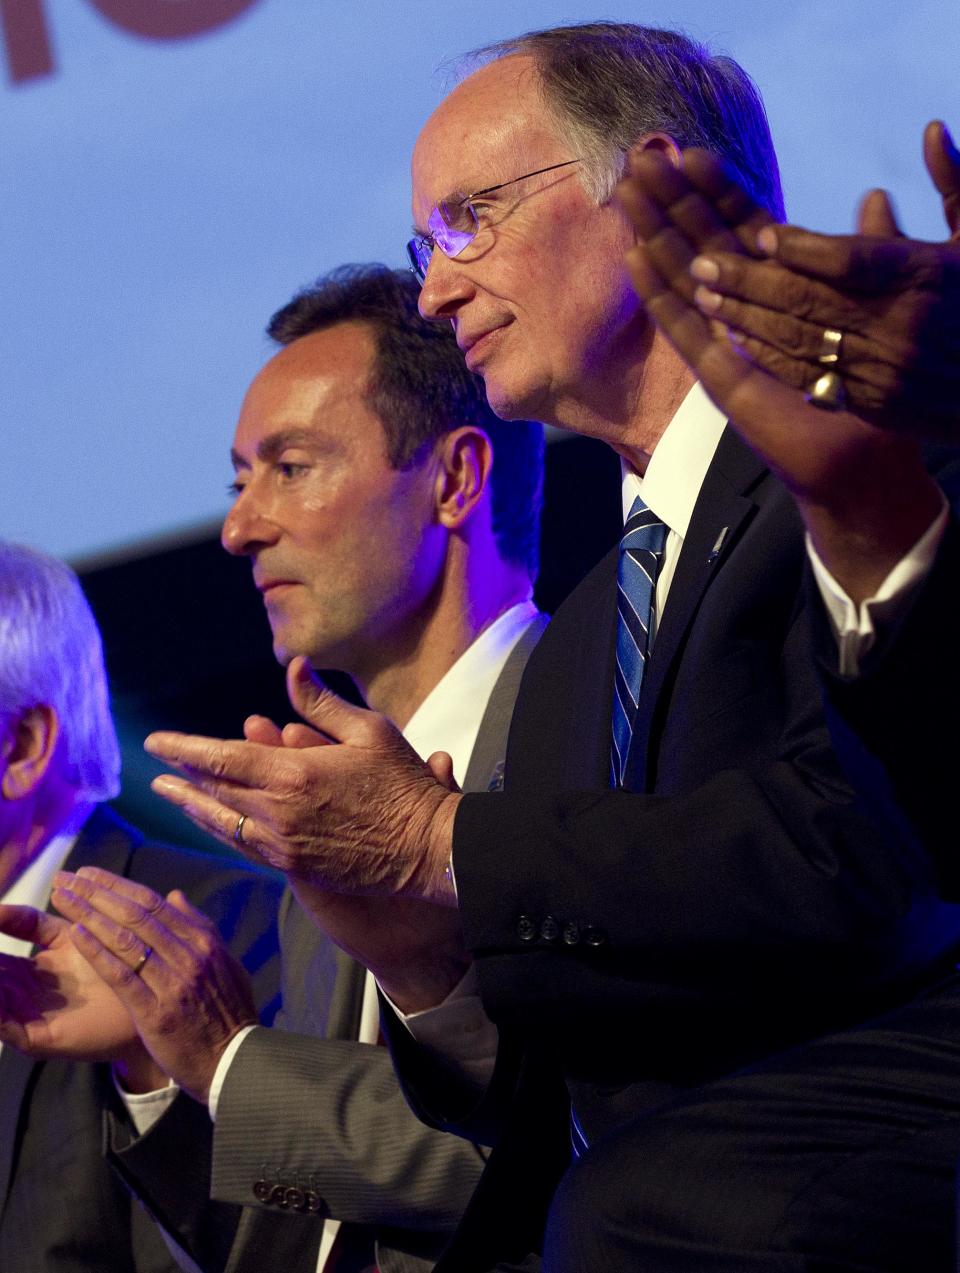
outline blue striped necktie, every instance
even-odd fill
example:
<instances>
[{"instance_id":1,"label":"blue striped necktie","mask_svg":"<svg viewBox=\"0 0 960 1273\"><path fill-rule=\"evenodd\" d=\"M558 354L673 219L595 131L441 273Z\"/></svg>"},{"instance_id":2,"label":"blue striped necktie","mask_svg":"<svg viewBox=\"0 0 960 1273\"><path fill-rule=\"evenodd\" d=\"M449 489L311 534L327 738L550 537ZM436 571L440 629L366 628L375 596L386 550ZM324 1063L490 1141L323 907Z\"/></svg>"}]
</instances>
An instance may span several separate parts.
<instances>
[{"instance_id":1,"label":"blue striped necktie","mask_svg":"<svg viewBox=\"0 0 960 1273\"><path fill-rule=\"evenodd\" d=\"M662 557L667 529L638 495L631 508L621 538L618 571L618 619L611 758L614 785L620 787L623 782L649 646L649 630L658 568Z\"/></svg>"},{"instance_id":2,"label":"blue striped necktie","mask_svg":"<svg viewBox=\"0 0 960 1273\"><path fill-rule=\"evenodd\" d=\"M657 572L663 552L667 529L637 496L626 520L621 541L618 568L618 617L611 756L613 783L616 788L622 786L649 644L648 636ZM572 1106L570 1112L570 1134L573 1159L577 1159L588 1149L588 1139Z\"/></svg>"}]
</instances>

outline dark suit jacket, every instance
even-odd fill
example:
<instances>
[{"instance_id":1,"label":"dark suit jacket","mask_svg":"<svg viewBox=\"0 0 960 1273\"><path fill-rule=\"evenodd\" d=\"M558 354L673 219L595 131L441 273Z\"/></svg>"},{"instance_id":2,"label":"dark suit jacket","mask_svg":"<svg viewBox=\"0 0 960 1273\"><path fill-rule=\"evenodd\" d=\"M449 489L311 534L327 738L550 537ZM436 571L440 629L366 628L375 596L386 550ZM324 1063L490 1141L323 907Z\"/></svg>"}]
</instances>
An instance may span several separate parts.
<instances>
[{"instance_id":1,"label":"dark suit jacket","mask_svg":"<svg viewBox=\"0 0 960 1273\"><path fill-rule=\"evenodd\" d=\"M815 602L815 646L828 709L828 717L837 748L854 784L876 804L882 817L903 825L932 854L945 895L960 900L960 860L956 829L958 817L956 746L943 744L944 735L955 736L957 697L951 693L951 680L960 649L960 526L954 516L948 527L933 569L905 613L866 660L860 674L852 679L838 676L836 646L825 615Z\"/></svg>"},{"instance_id":2,"label":"dark suit jacket","mask_svg":"<svg viewBox=\"0 0 960 1273\"><path fill-rule=\"evenodd\" d=\"M802 531L792 499L729 429L711 464L690 524L647 670L624 792L609 788L610 721L616 622L616 552L598 566L558 612L527 667L511 730L504 793L463 797L454 828L454 859L466 939L476 958L484 1003L501 1030L502 1057L487 1093L479 1099L393 1030L391 1039L416 1109L436 1123L499 1143L483 1189L541 1202L570 1155L559 1134L565 1118L556 1083L562 1075L591 1140L680 1091L817 1034L870 1016L941 974L960 932L957 909L940 902L931 865L917 844L880 825L856 800L831 746L810 651ZM486 1266L502 1239L477 1196L474 1219L444 1266L461 1273ZM529 1108L537 1099L550 1146L539 1178ZM712 551L726 526L722 552Z\"/></svg>"},{"instance_id":3,"label":"dark suit jacket","mask_svg":"<svg viewBox=\"0 0 960 1273\"><path fill-rule=\"evenodd\" d=\"M315 1272L320 1236L319 1216L332 1215L376 1248L380 1273L418 1273L432 1268L475 1189L486 1155L470 1142L428 1129L414 1117L402 1096L386 1049L357 1044L365 970L334 948L287 893L280 912L284 972L282 1029L254 1031L243 1043L231 1065L218 1102L216 1131L211 1140L209 1115L183 1096L146 1136L131 1143L113 1125L114 1158L129 1181L203 1269L250 1273L269 1267L304 1273ZM537 620L513 650L486 706L464 786L484 789L501 784L507 731L524 664L544 625ZM188 1142L195 1167L186 1179L169 1167ZM207 1202L209 1189L217 1200L248 1204L238 1225L235 1210ZM296 1214L307 1196L317 1209L313 1214ZM202 1188L198 1181L204 1169L211 1179Z\"/></svg>"},{"instance_id":4,"label":"dark suit jacket","mask_svg":"<svg viewBox=\"0 0 960 1273\"><path fill-rule=\"evenodd\" d=\"M55 1061L33 1062L5 1046L0 1056L0 1269L27 1273L158 1273L176 1268L157 1229L108 1168L102 1157L102 1111L119 1105L108 1066ZM92 864L141 882L163 894L177 886L218 925L232 949L253 975L258 1002L269 1020L275 1011L279 976L278 944L275 919L280 886L276 878L220 858L149 844L105 807L98 807L85 824L64 866L71 871Z\"/></svg>"}]
</instances>

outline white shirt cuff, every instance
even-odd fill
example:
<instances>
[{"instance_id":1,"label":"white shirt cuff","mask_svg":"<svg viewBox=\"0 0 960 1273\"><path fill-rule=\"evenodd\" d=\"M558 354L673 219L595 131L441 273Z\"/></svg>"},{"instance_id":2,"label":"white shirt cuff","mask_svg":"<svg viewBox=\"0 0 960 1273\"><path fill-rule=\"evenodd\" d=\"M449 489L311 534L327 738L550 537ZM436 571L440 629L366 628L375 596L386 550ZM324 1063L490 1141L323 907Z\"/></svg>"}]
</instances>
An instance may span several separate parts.
<instances>
[{"instance_id":1,"label":"white shirt cuff","mask_svg":"<svg viewBox=\"0 0 960 1273\"><path fill-rule=\"evenodd\" d=\"M172 1104L180 1090L178 1086L170 1080L165 1088L142 1094L129 1093L121 1085L115 1071L113 1071L113 1083L139 1136L143 1136L160 1118Z\"/></svg>"},{"instance_id":2,"label":"white shirt cuff","mask_svg":"<svg viewBox=\"0 0 960 1273\"><path fill-rule=\"evenodd\" d=\"M906 612L913 593L930 572L948 523L949 507L945 499L940 514L903 558L894 566L875 594L856 606L820 559L808 535L805 543L814 576L838 644L839 664L838 669L841 676L853 677L858 674L862 661L873 646L884 625L890 626Z\"/></svg>"},{"instance_id":3,"label":"white shirt cuff","mask_svg":"<svg viewBox=\"0 0 960 1273\"><path fill-rule=\"evenodd\" d=\"M471 966L460 981L440 1004L419 1012L404 1014L388 999L396 1014L416 1041L449 1063L470 1081L481 1086L487 1086L493 1073L498 1045L498 1029L485 1012L480 998L478 976L475 966Z\"/></svg>"},{"instance_id":4,"label":"white shirt cuff","mask_svg":"<svg viewBox=\"0 0 960 1273\"><path fill-rule=\"evenodd\" d=\"M216 1120L217 1107L224 1082L231 1064L244 1040L258 1026L250 1025L240 1030L228 1044L217 1065L210 1087L208 1099L208 1108L212 1122Z\"/></svg>"}]
</instances>

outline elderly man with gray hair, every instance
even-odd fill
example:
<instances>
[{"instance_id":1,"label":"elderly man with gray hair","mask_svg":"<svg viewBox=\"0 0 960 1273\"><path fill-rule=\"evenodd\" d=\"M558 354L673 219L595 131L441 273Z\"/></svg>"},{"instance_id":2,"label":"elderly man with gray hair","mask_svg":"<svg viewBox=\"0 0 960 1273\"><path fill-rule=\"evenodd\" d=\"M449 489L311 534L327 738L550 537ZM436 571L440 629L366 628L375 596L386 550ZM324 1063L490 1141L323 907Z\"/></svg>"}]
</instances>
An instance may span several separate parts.
<instances>
[{"instance_id":1,"label":"elderly man with gray hair","mask_svg":"<svg viewBox=\"0 0 960 1273\"><path fill-rule=\"evenodd\" d=\"M807 546L791 491L741 440L632 290L624 259L638 241L632 223L596 180L604 148L615 180L629 151L672 166L694 144L720 155L770 217L780 219L780 182L761 101L744 72L679 34L615 22L532 33L498 46L433 111L413 150L413 260L422 278L421 314L448 324L500 417L536 419L605 440L623 460L624 539L557 611L526 667L511 727L503 791L460 794L422 767L382 719L341 703L290 665L299 711L335 745L288 754L161 733L147 747L187 776L162 780L165 795L226 839L243 819L245 850L313 884L317 918L371 968L405 1021L385 1019L419 1111L439 1125L497 1139L486 1180L445 1268L461 1273L544 1233L536 1183L563 1175L545 1223L544 1265L553 1273L637 1269L650 1273L950 1269L960 1062L956 957L960 912L941 901L927 852L858 801L833 750L810 654ZM482 1030L495 1029L500 1047L485 1087L458 1048L468 995ZM434 908L435 961L399 920L414 901ZM543 1150L569 1127L579 1159ZM563 1081L554 1110L536 1125L530 1114ZM518 1212L531 1232L503 1233ZM94 907L74 912L89 928ZM375 903L381 923L363 925Z\"/></svg>"},{"instance_id":2,"label":"elderly man with gray hair","mask_svg":"<svg viewBox=\"0 0 960 1273\"><path fill-rule=\"evenodd\" d=\"M167 893L179 887L183 906L196 905L230 937L231 948L253 974L259 1003L273 999L278 979L275 917L280 892L272 877L220 859L149 844L101 803L120 792L120 755L110 709L101 642L96 623L74 573L60 561L25 547L0 541L0 902L45 910L56 870L95 864ZM0 1010L30 994L32 1011L15 1015L23 1021L23 1039L4 1034L9 1043L28 1045L36 1060L0 1043L0 1267L42 1273L159 1273L178 1268L153 1220L130 1197L101 1157L102 1115L106 1108L121 1108L108 1064L94 1064L98 1053L86 1051L82 1030L74 1039L72 1058L57 1059L56 992L46 1000L20 978L21 960L55 923L52 917L25 911L21 933L0 937ZM120 1040L131 1036L131 1024L119 1007L109 1023L98 1013L97 1028ZM77 959L77 975L82 983L83 961Z\"/></svg>"}]
</instances>

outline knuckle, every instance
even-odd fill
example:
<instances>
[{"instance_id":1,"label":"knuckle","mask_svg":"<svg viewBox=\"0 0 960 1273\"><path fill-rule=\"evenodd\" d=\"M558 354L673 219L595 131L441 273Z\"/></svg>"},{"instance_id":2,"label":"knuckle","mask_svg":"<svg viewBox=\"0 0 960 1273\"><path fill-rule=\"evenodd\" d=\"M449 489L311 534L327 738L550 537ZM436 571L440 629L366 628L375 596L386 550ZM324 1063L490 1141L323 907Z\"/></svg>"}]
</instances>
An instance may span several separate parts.
<instances>
[{"instance_id":1,"label":"knuckle","mask_svg":"<svg viewBox=\"0 0 960 1273\"><path fill-rule=\"evenodd\" d=\"M216 780L221 780L226 776L227 766L227 762L222 750L218 748L211 748L207 755L204 767L209 776Z\"/></svg>"},{"instance_id":2,"label":"knuckle","mask_svg":"<svg viewBox=\"0 0 960 1273\"><path fill-rule=\"evenodd\" d=\"M710 254L717 265L719 270L719 276L718 281L721 285L735 289L741 286L744 278L744 263L739 254L722 252L717 251Z\"/></svg>"},{"instance_id":3,"label":"knuckle","mask_svg":"<svg viewBox=\"0 0 960 1273\"><path fill-rule=\"evenodd\" d=\"M177 1033L181 1023L182 1017L191 1005L179 1000L176 1006L164 1005L157 1012L154 1021L154 1029L162 1036L169 1037Z\"/></svg>"},{"instance_id":4,"label":"knuckle","mask_svg":"<svg viewBox=\"0 0 960 1273\"><path fill-rule=\"evenodd\" d=\"M784 296L785 306L790 312L798 317L822 324L826 319L817 295L805 280L791 278L784 289Z\"/></svg>"},{"instance_id":5,"label":"knuckle","mask_svg":"<svg viewBox=\"0 0 960 1273\"><path fill-rule=\"evenodd\" d=\"M783 353L795 359L800 359L811 356L811 334L808 328L788 316L783 316L778 333L778 345Z\"/></svg>"},{"instance_id":6,"label":"knuckle","mask_svg":"<svg viewBox=\"0 0 960 1273\"><path fill-rule=\"evenodd\" d=\"M140 939L132 932L125 928L121 928L117 935L115 944L116 952L120 955L128 954L139 951L141 944Z\"/></svg>"},{"instance_id":7,"label":"knuckle","mask_svg":"<svg viewBox=\"0 0 960 1273\"><path fill-rule=\"evenodd\" d=\"M219 944L215 937L214 933L202 928L197 934L194 943L194 951L200 965L206 964L210 961Z\"/></svg>"}]
</instances>

